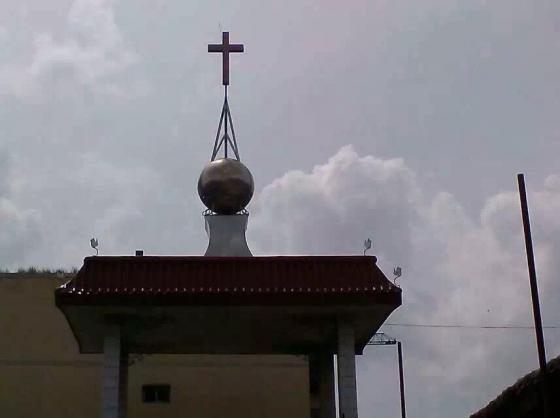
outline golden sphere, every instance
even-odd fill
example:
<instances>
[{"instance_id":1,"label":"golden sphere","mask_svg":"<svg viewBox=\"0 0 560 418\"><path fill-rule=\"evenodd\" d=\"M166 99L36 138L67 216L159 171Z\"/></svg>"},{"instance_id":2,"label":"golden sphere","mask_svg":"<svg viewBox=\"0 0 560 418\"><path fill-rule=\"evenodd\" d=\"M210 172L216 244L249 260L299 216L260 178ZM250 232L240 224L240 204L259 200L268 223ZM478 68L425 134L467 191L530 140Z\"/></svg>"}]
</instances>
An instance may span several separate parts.
<instances>
[{"instance_id":1,"label":"golden sphere","mask_svg":"<svg viewBox=\"0 0 560 418\"><path fill-rule=\"evenodd\" d=\"M247 167L237 160L228 158L223 158L212 161L206 165L201 174L198 181L198 191L200 198L206 207L217 214L224 215L232 215L244 209L251 199L254 191L254 182L251 174Z\"/></svg>"}]
</instances>

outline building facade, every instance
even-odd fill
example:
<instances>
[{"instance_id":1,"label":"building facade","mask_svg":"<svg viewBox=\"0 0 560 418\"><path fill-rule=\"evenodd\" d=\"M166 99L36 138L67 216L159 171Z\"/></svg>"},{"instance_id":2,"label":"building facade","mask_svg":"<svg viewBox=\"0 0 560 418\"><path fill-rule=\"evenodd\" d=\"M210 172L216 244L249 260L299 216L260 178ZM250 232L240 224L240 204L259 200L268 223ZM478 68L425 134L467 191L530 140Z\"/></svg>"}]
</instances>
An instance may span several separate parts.
<instances>
[{"instance_id":1,"label":"building facade","mask_svg":"<svg viewBox=\"0 0 560 418\"><path fill-rule=\"evenodd\" d=\"M7 273L0 273L0 327L2 334L0 341L0 415L11 418L64 417L98 418L101 405L102 354L80 354L76 340L63 315L56 307L54 301L54 290L68 281L72 275ZM304 356L286 355L254 356L248 355L156 355L136 356L132 355L129 360L127 414L128 418L223 417L310 417L313 396L310 391L308 358ZM169 400L145 399L145 390L169 385Z\"/></svg>"}]
</instances>

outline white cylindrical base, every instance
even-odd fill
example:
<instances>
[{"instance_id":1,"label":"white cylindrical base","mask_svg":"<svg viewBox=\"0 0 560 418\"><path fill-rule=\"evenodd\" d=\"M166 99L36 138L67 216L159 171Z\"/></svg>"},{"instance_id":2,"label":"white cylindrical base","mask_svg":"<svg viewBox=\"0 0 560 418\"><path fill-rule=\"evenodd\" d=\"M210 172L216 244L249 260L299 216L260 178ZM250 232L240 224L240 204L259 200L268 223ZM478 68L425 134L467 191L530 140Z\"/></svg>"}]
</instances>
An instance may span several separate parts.
<instances>
[{"instance_id":1,"label":"white cylindrical base","mask_svg":"<svg viewBox=\"0 0 560 418\"><path fill-rule=\"evenodd\" d=\"M236 256L240 257L245 256L252 256L247 244L245 234L248 222L248 214L239 214L235 215L205 215L205 227L209 240L208 247L204 256Z\"/></svg>"}]
</instances>

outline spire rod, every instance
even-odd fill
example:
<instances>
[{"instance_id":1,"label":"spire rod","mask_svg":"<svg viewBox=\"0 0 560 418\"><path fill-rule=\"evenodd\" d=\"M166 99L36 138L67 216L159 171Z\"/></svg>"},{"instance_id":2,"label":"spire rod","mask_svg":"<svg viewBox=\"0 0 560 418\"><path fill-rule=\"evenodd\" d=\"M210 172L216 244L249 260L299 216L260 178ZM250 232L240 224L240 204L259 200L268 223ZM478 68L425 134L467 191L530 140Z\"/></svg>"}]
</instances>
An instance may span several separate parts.
<instances>
[{"instance_id":1,"label":"spire rod","mask_svg":"<svg viewBox=\"0 0 560 418\"><path fill-rule=\"evenodd\" d=\"M226 138L226 140L224 144L224 157L228 159L228 144L229 140L228 129L228 119L227 115L229 111L230 110L226 110L226 116L224 120L224 134ZM224 99L224 103L227 104L227 84L223 87L225 88Z\"/></svg>"}]
</instances>

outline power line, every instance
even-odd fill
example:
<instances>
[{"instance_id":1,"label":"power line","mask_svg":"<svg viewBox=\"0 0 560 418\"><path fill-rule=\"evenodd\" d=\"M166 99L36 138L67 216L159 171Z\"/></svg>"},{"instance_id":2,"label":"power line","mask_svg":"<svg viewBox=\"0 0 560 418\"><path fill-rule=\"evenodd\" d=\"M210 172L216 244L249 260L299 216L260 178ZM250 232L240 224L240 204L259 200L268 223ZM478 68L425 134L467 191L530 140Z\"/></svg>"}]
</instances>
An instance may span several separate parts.
<instances>
[{"instance_id":1,"label":"power line","mask_svg":"<svg viewBox=\"0 0 560 418\"><path fill-rule=\"evenodd\" d=\"M529 330L533 330L534 326L511 325L493 326L470 325L452 324L430 324L408 323L386 323L383 325L392 326L408 327L419 328L445 328L468 329L508 329ZM560 329L560 326L543 326L543 329Z\"/></svg>"}]
</instances>

